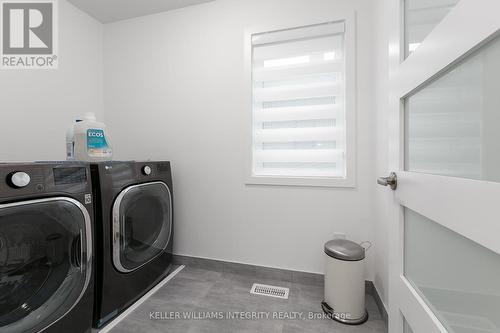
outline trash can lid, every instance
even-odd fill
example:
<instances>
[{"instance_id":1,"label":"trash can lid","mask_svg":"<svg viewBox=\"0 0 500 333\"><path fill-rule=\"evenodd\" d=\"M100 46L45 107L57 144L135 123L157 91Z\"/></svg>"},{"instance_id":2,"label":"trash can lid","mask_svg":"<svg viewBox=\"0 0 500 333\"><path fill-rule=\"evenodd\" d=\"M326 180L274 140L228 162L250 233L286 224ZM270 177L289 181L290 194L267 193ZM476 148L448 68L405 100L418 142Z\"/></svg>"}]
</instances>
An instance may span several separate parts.
<instances>
[{"instance_id":1,"label":"trash can lid","mask_svg":"<svg viewBox=\"0 0 500 333\"><path fill-rule=\"evenodd\" d=\"M329 256L340 260L349 261L356 261L361 260L365 258L365 249L361 246L353 241L342 239L336 239L328 241L324 246L325 253Z\"/></svg>"}]
</instances>

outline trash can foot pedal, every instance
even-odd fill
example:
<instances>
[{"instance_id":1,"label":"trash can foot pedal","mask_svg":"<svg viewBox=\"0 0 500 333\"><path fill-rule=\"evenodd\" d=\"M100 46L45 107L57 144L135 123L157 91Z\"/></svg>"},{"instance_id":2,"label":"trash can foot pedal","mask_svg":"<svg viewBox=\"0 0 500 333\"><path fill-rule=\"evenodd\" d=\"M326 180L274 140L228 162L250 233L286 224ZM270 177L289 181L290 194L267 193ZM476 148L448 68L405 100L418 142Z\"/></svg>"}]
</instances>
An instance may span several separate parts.
<instances>
[{"instance_id":1,"label":"trash can foot pedal","mask_svg":"<svg viewBox=\"0 0 500 333\"><path fill-rule=\"evenodd\" d=\"M321 304L323 310L325 314L326 314L332 319L341 323L349 325L359 325L365 323L368 319L369 316L367 311L365 309L365 313L363 317L355 319L347 318L345 318L345 315L340 313L335 313L334 309L329 306L325 301L322 301Z\"/></svg>"}]
</instances>

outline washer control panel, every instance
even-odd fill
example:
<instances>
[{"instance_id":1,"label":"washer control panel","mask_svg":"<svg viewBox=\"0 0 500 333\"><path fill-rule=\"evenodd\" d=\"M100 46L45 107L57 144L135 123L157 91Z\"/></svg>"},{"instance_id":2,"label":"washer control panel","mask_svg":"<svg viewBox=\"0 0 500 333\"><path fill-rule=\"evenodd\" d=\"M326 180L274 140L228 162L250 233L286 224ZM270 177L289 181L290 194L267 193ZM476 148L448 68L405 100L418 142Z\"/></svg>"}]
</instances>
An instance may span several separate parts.
<instances>
[{"instance_id":1,"label":"washer control panel","mask_svg":"<svg viewBox=\"0 0 500 333\"><path fill-rule=\"evenodd\" d=\"M90 169L87 164L76 162L33 162L31 163L17 163L19 164L0 163L0 202L5 198L11 198L33 194L39 195L53 192L74 194L87 193L91 193L90 174Z\"/></svg>"}]
</instances>

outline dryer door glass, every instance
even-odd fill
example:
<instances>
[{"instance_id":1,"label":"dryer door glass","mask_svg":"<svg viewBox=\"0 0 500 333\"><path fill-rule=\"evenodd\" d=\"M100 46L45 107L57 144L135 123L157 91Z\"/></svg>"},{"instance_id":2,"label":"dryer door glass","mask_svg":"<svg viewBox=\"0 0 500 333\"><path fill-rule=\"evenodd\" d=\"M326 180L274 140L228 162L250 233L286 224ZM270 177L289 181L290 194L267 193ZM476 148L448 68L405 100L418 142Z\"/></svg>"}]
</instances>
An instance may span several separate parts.
<instances>
[{"instance_id":1,"label":"dryer door glass","mask_svg":"<svg viewBox=\"0 0 500 333\"><path fill-rule=\"evenodd\" d=\"M67 198L53 198L6 204L0 204L0 333L37 332L49 326L64 316L81 298L90 280L91 268L91 222L87 211L82 204L75 200Z\"/></svg>"},{"instance_id":2,"label":"dryer door glass","mask_svg":"<svg viewBox=\"0 0 500 333\"><path fill-rule=\"evenodd\" d=\"M154 182L152 183L140 184L126 188L116 199L113 209L113 232L114 238L113 259L115 267L122 272L130 272L145 264L163 252L167 247L171 236L172 220L171 195L168 186L162 182Z\"/></svg>"}]
</instances>

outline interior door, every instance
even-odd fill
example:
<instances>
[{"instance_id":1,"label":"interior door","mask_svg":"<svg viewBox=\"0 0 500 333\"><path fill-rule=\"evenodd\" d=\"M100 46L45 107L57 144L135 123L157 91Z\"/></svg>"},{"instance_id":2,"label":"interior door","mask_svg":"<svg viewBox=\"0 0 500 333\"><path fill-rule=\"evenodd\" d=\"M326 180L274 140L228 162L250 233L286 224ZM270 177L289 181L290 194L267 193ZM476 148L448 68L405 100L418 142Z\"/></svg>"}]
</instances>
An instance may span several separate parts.
<instances>
[{"instance_id":1,"label":"interior door","mask_svg":"<svg viewBox=\"0 0 500 333\"><path fill-rule=\"evenodd\" d=\"M445 332L468 333L500 332L500 51L500 0L391 0L395 19L389 46L390 58L390 165L397 176L378 180L382 184L392 185L394 191L393 218L390 233L389 325L390 333L410 332L421 333Z\"/></svg>"},{"instance_id":2,"label":"interior door","mask_svg":"<svg viewBox=\"0 0 500 333\"><path fill-rule=\"evenodd\" d=\"M118 195L113 207L113 261L116 268L123 273L127 273L136 270L162 253L169 244L172 228L172 209L171 194L167 185L162 182L151 182L127 187Z\"/></svg>"},{"instance_id":3,"label":"interior door","mask_svg":"<svg viewBox=\"0 0 500 333\"><path fill-rule=\"evenodd\" d=\"M29 333L40 332L64 316L78 303L90 282L92 265L92 249L91 222L88 212L80 202L69 198L60 197L47 199L31 200L0 205L0 331L6 333L24 332Z\"/></svg>"}]
</instances>

